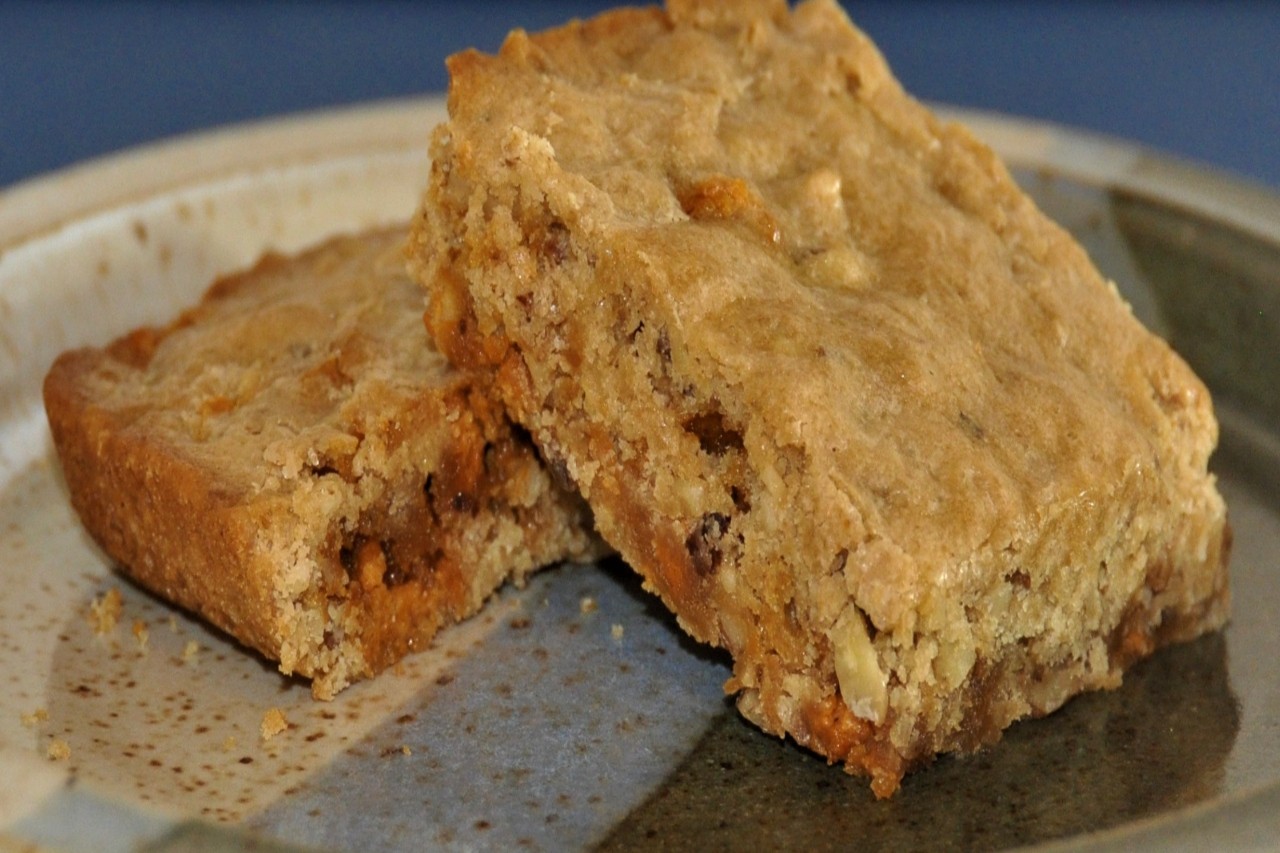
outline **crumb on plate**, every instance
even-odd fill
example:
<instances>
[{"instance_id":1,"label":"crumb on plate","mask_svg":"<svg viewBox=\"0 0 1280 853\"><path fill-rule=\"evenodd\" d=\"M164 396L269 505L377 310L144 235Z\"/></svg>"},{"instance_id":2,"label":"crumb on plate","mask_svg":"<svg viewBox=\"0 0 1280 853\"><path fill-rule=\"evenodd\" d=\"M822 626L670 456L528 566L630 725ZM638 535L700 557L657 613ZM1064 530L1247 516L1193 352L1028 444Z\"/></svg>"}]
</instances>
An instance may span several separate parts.
<instances>
[{"instance_id":1,"label":"crumb on plate","mask_svg":"<svg viewBox=\"0 0 1280 853\"><path fill-rule=\"evenodd\" d=\"M145 652L148 650L149 630L146 624L143 620L135 620L132 624L132 633L137 640L140 652Z\"/></svg>"},{"instance_id":2,"label":"crumb on plate","mask_svg":"<svg viewBox=\"0 0 1280 853\"><path fill-rule=\"evenodd\" d=\"M289 725L283 711L277 707L266 710L261 723L261 736L263 741L269 740L287 729Z\"/></svg>"},{"instance_id":3,"label":"crumb on plate","mask_svg":"<svg viewBox=\"0 0 1280 853\"><path fill-rule=\"evenodd\" d=\"M112 588L99 598L95 598L90 605L88 619L96 634L103 635L113 631L121 615L123 602L121 594L118 589Z\"/></svg>"}]
</instances>

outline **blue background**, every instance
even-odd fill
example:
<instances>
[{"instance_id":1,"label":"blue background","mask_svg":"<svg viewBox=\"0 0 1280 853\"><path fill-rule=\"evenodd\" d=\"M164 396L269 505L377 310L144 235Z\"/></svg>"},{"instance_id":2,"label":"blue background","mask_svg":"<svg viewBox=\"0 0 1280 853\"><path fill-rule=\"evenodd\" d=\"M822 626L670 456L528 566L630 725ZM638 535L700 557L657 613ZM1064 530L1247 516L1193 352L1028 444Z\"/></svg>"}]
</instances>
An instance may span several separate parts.
<instances>
[{"instance_id":1,"label":"blue background","mask_svg":"<svg viewBox=\"0 0 1280 853\"><path fill-rule=\"evenodd\" d=\"M0 2L0 187L88 158L146 141L227 123L338 104L443 90L446 82L442 59L465 45L494 49L510 26L538 28L612 5L601 2L404 2L78 2ZM927 99L1033 117L1128 138L1280 188L1280 3L1086 2L848 1L845 9L879 44L908 88Z\"/></svg>"}]
</instances>

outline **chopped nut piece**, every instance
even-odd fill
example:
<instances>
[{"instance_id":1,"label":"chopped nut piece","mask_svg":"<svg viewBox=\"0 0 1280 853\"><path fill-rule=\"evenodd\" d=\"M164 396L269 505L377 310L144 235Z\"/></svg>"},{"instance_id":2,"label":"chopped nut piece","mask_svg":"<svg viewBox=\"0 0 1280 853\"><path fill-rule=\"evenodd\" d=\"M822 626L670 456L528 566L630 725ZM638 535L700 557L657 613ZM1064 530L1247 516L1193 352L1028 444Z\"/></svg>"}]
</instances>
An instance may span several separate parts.
<instances>
[{"instance_id":1,"label":"chopped nut piece","mask_svg":"<svg viewBox=\"0 0 1280 853\"><path fill-rule=\"evenodd\" d=\"M611 635L614 640L617 641L621 640L624 634L624 627L620 624L613 624L611 627Z\"/></svg>"},{"instance_id":2,"label":"chopped nut piece","mask_svg":"<svg viewBox=\"0 0 1280 853\"><path fill-rule=\"evenodd\" d=\"M835 653L835 668L840 692L850 710L857 716L873 722L882 722L887 711L887 690L885 677L878 664L876 653L866 629L863 614L855 607L849 606L842 614L830 631L830 637Z\"/></svg>"},{"instance_id":3,"label":"chopped nut piece","mask_svg":"<svg viewBox=\"0 0 1280 853\"><path fill-rule=\"evenodd\" d=\"M587 596L581 597L579 608L581 614L587 614L595 612L598 608L598 603L593 597Z\"/></svg>"},{"instance_id":4,"label":"chopped nut piece","mask_svg":"<svg viewBox=\"0 0 1280 853\"><path fill-rule=\"evenodd\" d=\"M186 643L183 651L182 658L184 662L194 662L199 652L200 648L198 642L191 640Z\"/></svg>"},{"instance_id":5,"label":"chopped nut piece","mask_svg":"<svg viewBox=\"0 0 1280 853\"><path fill-rule=\"evenodd\" d=\"M59 739L53 739L49 744L47 750L47 755L49 759L56 761L64 761L69 759L71 755L71 750L66 741Z\"/></svg>"}]
</instances>

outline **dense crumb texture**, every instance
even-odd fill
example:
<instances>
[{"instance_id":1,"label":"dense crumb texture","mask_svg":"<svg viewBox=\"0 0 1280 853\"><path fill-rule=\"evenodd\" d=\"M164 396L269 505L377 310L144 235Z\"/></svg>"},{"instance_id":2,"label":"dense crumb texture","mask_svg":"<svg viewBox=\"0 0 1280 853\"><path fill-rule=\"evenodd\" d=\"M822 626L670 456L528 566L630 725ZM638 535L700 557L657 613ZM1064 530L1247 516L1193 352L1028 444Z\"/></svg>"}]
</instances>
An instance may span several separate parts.
<instances>
[{"instance_id":1,"label":"dense crumb texture","mask_svg":"<svg viewBox=\"0 0 1280 853\"><path fill-rule=\"evenodd\" d=\"M513 32L496 57L469 52L451 58L450 121L435 134L433 180L410 241L414 272L430 291L429 326L450 359L485 375L558 473L577 485L595 510L598 528L699 639L728 648L736 663L728 687L749 719L871 777L877 795L892 794L905 770L945 751L967 751L994 740L1013 719L1049 712L1078 691L1118 685L1123 668L1158 645L1222 626L1228 610L1225 509L1205 466L1218 434L1206 389L1167 345L1144 330L1075 243L1036 209L989 150L906 96L873 45L830 3L671 1L666 9L624 10L534 36Z\"/></svg>"},{"instance_id":2,"label":"dense crumb texture","mask_svg":"<svg viewBox=\"0 0 1280 853\"><path fill-rule=\"evenodd\" d=\"M355 679L372 675L430 639L441 626L471 615L503 581L565 557L582 556L589 545L589 517L580 499L555 487L522 429L515 428L430 346L422 321L422 294L403 271L403 230L334 241L296 259L269 257L248 273L218 281L201 304L164 329L141 329L104 348L73 351L58 358L45 382L46 409L73 503L88 530L125 572L161 595L197 612L248 645L279 661L282 671L312 678L314 694L326 699Z\"/></svg>"}]
</instances>

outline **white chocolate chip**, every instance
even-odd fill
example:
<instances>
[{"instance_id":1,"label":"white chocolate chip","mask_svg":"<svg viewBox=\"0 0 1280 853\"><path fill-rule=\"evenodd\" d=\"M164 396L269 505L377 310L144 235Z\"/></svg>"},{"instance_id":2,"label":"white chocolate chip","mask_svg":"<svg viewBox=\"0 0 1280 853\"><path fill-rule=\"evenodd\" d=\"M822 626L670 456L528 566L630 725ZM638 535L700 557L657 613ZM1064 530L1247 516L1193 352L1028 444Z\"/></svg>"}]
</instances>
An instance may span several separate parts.
<instances>
[{"instance_id":1,"label":"white chocolate chip","mask_svg":"<svg viewBox=\"0 0 1280 853\"><path fill-rule=\"evenodd\" d=\"M852 247L837 245L805 257L801 262L801 269L807 280L816 286L835 291L852 291L865 288L871 282L871 278L865 256Z\"/></svg>"},{"instance_id":2,"label":"white chocolate chip","mask_svg":"<svg viewBox=\"0 0 1280 853\"><path fill-rule=\"evenodd\" d=\"M814 205L835 212L843 212L842 187L842 178L838 173L830 169L818 169L807 176L805 184L805 190Z\"/></svg>"}]
</instances>

